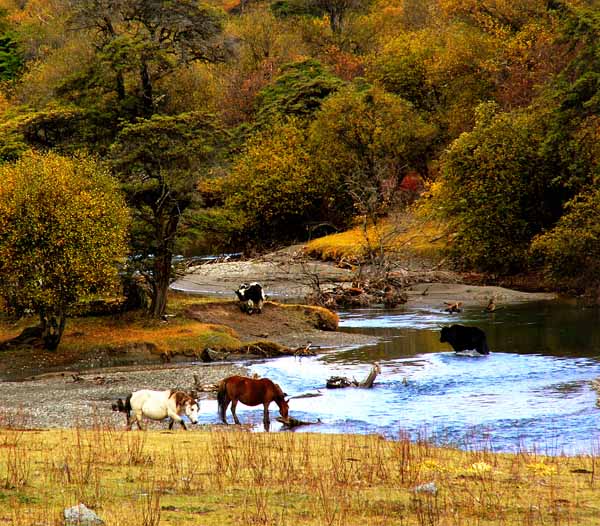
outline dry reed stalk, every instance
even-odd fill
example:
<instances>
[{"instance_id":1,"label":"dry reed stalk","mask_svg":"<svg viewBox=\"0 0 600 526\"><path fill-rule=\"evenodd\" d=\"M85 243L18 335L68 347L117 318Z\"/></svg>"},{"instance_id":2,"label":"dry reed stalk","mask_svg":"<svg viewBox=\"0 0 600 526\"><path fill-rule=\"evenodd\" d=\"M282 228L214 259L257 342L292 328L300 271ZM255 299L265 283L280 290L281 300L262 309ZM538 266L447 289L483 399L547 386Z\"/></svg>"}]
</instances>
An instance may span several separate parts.
<instances>
[{"instance_id":1,"label":"dry reed stalk","mask_svg":"<svg viewBox=\"0 0 600 526\"><path fill-rule=\"evenodd\" d=\"M159 526L161 515L161 507L160 503L161 499L161 492L154 480L151 480L140 492L137 516L139 517L139 526Z\"/></svg>"},{"instance_id":2,"label":"dry reed stalk","mask_svg":"<svg viewBox=\"0 0 600 526\"><path fill-rule=\"evenodd\" d=\"M151 455L146 452L147 434L143 432L124 432L122 436L125 438L125 462L131 466L142 466L151 464L153 460Z\"/></svg>"},{"instance_id":3,"label":"dry reed stalk","mask_svg":"<svg viewBox=\"0 0 600 526\"><path fill-rule=\"evenodd\" d=\"M6 467L6 476L4 482L4 488L9 489L18 489L28 484L30 478L32 467L31 457L27 455L27 449L16 445L8 445L1 449L2 453L2 460Z\"/></svg>"},{"instance_id":4,"label":"dry reed stalk","mask_svg":"<svg viewBox=\"0 0 600 526\"><path fill-rule=\"evenodd\" d=\"M245 524L268 526L266 525L276 524L274 514L270 511L269 498L269 490L259 486L251 486L247 491L243 500L243 511L242 515Z\"/></svg>"}]
</instances>

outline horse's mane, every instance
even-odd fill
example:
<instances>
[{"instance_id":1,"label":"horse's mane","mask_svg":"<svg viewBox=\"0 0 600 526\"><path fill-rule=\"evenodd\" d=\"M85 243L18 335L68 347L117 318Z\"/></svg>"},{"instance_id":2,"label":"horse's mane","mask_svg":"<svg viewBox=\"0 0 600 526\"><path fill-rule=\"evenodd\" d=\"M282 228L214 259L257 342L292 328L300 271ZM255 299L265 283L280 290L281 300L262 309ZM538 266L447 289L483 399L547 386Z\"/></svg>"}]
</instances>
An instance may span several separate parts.
<instances>
[{"instance_id":1,"label":"horse's mane","mask_svg":"<svg viewBox=\"0 0 600 526\"><path fill-rule=\"evenodd\" d=\"M279 384L273 382L274 387L277 394L279 396L283 398L285 398L285 394Z\"/></svg>"},{"instance_id":2,"label":"horse's mane","mask_svg":"<svg viewBox=\"0 0 600 526\"><path fill-rule=\"evenodd\" d=\"M181 407L187 402L194 403L194 399L187 393L183 391L177 390L172 390L169 398L174 398L177 407Z\"/></svg>"}]
</instances>

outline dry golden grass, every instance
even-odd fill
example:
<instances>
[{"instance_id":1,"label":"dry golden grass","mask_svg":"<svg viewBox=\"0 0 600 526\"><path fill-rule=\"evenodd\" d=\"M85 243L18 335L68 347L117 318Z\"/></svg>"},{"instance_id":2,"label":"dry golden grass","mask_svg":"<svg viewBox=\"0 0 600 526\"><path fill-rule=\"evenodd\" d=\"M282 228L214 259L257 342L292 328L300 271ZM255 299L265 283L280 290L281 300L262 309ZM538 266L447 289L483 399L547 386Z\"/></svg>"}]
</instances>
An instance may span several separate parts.
<instances>
[{"instance_id":1,"label":"dry golden grass","mask_svg":"<svg viewBox=\"0 0 600 526\"><path fill-rule=\"evenodd\" d=\"M299 304L287 304L277 303L277 307L290 311L301 311L303 318L311 320L314 326L322 330L337 330L339 323L339 317L337 313L324 307L316 306L311 306Z\"/></svg>"},{"instance_id":2,"label":"dry golden grass","mask_svg":"<svg viewBox=\"0 0 600 526\"><path fill-rule=\"evenodd\" d=\"M243 344L234 330L224 325L204 323L187 318L182 314L189 305L211 301L207 298L193 297L174 294L170 296L169 311L178 314L167 323L149 318L140 313L128 313L122 316L76 317L69 318L61 341L60 350L66 354L74 354L110 348L120 348L124 349L144 346L152 352L162 354L166 352L170 354L199 352L208 347L218 350L231 351L241 348ZM0 342L17 336L25 327L36 325L39 320L35 317L25 317L15 322L3 318L0 323Z\"/></svg>"},{"instance_id":3,"label":"dry golden grass","mask_svg":"<svg viewBox=\"0 0 600 526\"><path fill-rule=\"evenodd\" d=\"M66 352L71 352L107 348L126 348L148 344L148 348L153 352L160 353L168 352L172 354L183 352L192 352L209 347L216 349L231 350L239 348L242 344L234 331L227 326L201 323L195 320L179 319L171 321L167 324L142 318L128 320L107 317L99 318L77 318L70 321L61 342L61 348Z\"/></svg>"},{"instance_id":4,"label":"dry golden grass","mask_svg":"<svg viewBox=\"0 0 600 526\"><path fill-rule=\"evenodd\" d=\"M508 455L435 448L425 442L389 441L377 436L248 433L231 428L186 432L125 432L99 426L93 430L25 431L0 427L0 522L18 526L59 525L63 509L82 502L97 512L111 526L217 525L230 524L261 525L414 525L418 526L473 525L596 525L600 507L595 456L545 457L527 453ZM414 491L419 485L435 483L436 492Z\"/></svg>"},{"instance_id":5,"label":"dry golden grass","mask_svg":"<svg viewBox=\"0 0 600 526\"><path fill-rule=\"evenodd\" d=\"M315 239L307 244L306 251L310 256L325 260L360 260L364 255L368 245L375 246L382 245L387 252L391 253L408 255L414 257L431 259L439 258L448 244L443 225L437 222L429 220L425 221L409 215L402 215L388 218L377 227L370 227L365 234L362 227L358 226L347 231Z\"/></svg>"}]
</instances>

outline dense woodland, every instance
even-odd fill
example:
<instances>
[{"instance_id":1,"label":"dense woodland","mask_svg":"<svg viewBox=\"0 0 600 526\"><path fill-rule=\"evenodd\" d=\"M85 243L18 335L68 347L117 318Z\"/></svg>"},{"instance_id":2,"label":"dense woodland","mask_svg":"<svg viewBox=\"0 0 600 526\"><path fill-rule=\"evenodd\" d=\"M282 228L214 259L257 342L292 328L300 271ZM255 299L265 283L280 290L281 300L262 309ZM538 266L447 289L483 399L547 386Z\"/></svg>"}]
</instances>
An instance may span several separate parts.
<instances>
[{"instance_id":1,"label":"dense woodland","mask_svg":"<svg viewBox=\"0 0 600 526\"><path fill-rule=\"evenodd\" d=\"M501 275L541 270L561 288L580 291L597 285L600 268L600 6L596 0L231 0L202 3L195 0L0 0L0 227L0 285L6 302L18 310L49 301L48 281L68 290L60 275L90 262L89 253L102 255L87 290L96 291L111 273L106 242L121 249L121 235L128 235L128 265L144 273L153 286L151 313L163 314L173 255L271 247L307 237L307 225L323 222L340 230L352 226L357 216L368 214L381 217L404 207L442 219L452 233L450 255L457 266ZM76 249L54 276L39 278L45 267L69 243ZM63 236L72 223L86 224L91 218L104 226L92 236ZM73 173L74 186L58 184L49 176L55 172ZM27 300L19 299L25 282L30 289ZM36 179L36 192L29 192L27 181ZM80 179L90 173L85 190ZM424 190L414 203L415 190Z\"/></svg>"}]
</instances>

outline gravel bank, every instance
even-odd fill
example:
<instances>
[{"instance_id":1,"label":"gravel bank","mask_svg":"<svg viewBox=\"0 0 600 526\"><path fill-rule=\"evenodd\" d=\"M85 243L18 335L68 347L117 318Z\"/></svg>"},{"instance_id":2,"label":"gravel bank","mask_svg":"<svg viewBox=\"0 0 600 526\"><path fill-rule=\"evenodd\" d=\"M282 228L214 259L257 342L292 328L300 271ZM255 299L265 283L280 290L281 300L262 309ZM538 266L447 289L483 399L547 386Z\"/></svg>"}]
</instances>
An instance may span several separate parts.
<instances>
[{"instance_id":1,"label":"gravel bank","mask_svg":"<svg viewBox=\"0 0 600 526\"><path fill-rule=\"evenodd\" d=\"M234 374L245 374L246 370L242 365L230 363L221 364L176 365L168 367L124 368L105 370L98 370L77 375L77 380L69 373L42 375L37 379L19 382L0 382L0 424L25 426L29 428L46 428L93 427L96 423L122 428L125 422L124 415L112 411L111 404L118 398L122 398L132 391L143 388L160 389L182 388L189 391L193 386L195 373L203 384L215 383L227 376ZM164 423L151 423L150 427L162 430L166 427ZM212 397L212 393L200 393L199 398L204 399Z\"/></svg>"}]
</instances>

